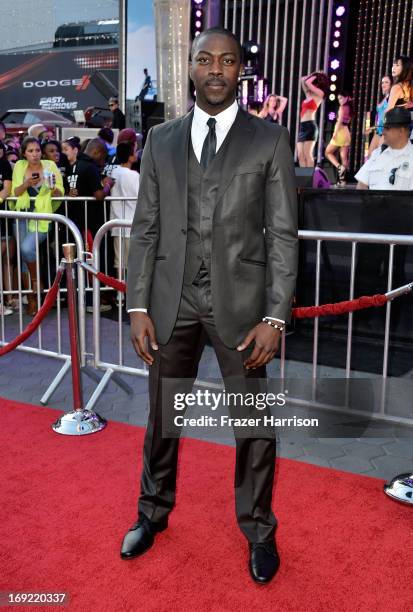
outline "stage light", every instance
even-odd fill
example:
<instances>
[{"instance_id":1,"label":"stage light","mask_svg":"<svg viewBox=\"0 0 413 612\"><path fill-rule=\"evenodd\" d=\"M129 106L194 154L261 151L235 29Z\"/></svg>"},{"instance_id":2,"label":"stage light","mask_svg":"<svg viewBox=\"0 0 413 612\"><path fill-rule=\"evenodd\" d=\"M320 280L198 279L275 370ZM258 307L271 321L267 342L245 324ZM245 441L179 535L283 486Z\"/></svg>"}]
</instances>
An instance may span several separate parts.
<instances>
[{"instance_id":1,"label":"stage light","mask_svg":"<svg viewBox=\"0 0 413 612\"><path fill-rule=\"evenodd\" d=\"M331 84L330 87L330 91L334 91L336 90L336 86L335 84Z\"/></svg>"},{"instance_id":2,"label":"stage light","mask_svg":"<svg viewBox=\"0 0 413 612\"><path fill-rule=\"evenodd\" d=\"M341 37L339 36L341 35L339 30L336 30L334 33L334 37L337 38Z\"/></svg>"},{"instance_id":3,"label":"stage light","mask_svg":"<svg viewBox=\"0 0 413 612\"><path fill-rule=\"evenodd\" d=\"M197 10L196 13L196 17L202 17L202 12L201 10Z\"/></svg>"},{"instance_id":4,"label":"stage light","mask_svg":"<svg viewBox=\"0 0 413 612\"><path fill-rule=\"evenodd\" d=\"M332 82L335 82L337 79L337 75L333 74L332 74L330 78Z\"/></svg>"},{"instance_id":5,"label":"stage light","mask_svg":"<svg viewBox=\"0 0 413 612\"><path fill-rule=\"evenodd\" d=\"M195 22L196 29L197 28L201 28L202 22L201 24L201 20L200 22L199 20Z\"/></svg>"},{"instance_id":6,"label":"stage light","mask_svg":"<svg viewBox=\"0 0 413 612\"><path fill-rule=\"evenodd\" d=\"M200 35L200 31L196 31L195 33L195 37L198 37Z\"/></svg>"},{"instance_id":7,"label":"stage light","mask_svg":"<svg viewBox=\"0 0 413 612\"><path fill-rule=\"evenodd\" d=\"M341 21L337 20L335 23L335 27L337 28L341 27Z\"/></svg>"},{"instance_id":8,"label":"stage light","mask_svg":"<svg viewBox=\"0 0 413 612\"><path fill-rule=\"evenodd\" d=\"M202 4L204 0L194 0L195 4L199 5Z\"/></svg>"},{"instance_id":9,"label":"stage light","mask_svg":"<svg viewBox=\"0 0 413 612\"><path fill-rule=\"evenodd\" d=\"M256 45L252 45L250 51L253 54L257 54L258 52L258 46Z\"/></svg>"},{"instance_id":10,"label":"stage light","mask_svg":"<svg viewBox=\"0 0 413 612\"><path fill-rule=\"evenodd\" d=\"M338 48L339 46L339 40L338 42L337 40L333 42L333 46L334 48Z\"/></svg>"},{"instance_id":11,"label":"stage light","mask_svg":"<svg viewBox=\"0 0 413 612\"><path fill-rule=\"evenodd\" d=\"M329 96L329 100L332 101L336 100L335 99L335 95L334 94L330 94Z\"/></svg>"},{"instance_id":12,"label":"stage light","mask_svg":"<svg viewBox=\"0 0 413 612\"><path fill-rule=\"evenodd\" d=\"M241 90L242 88L242 104L245 108L247 106L248 102L248 82L249 81L246 80L242 81Z\"/></svg>"},{"instance_id":13,"label":"stage light","mask_svg":"<svg viewBox=\"0 0 413 612\"><path fill-rule=\"evenodd\" d=\"M257 85L257 100L262 103L264 100L264 79L259 79Z\"/></svg>"},{"instance_id":14,"label":"stage light","mask_svg":"<svg viewBox=\"0 0 413 612\"><path fill-rule=\"evenodd\" d=\"M335 59L331 61L330 65L333 70L337 70L340 66L340 64L339 60Z\"/></svg>"},{"instance_id":15,"label":"stage light","mask_svg":"<svg viewBox=\"0 0 413 612\"><path fill-rule=\"evenodd\" d=\"M344 6L339 6L336 10L336 15L340 17L343 15L344 15L345 11L346 10Z\"/></svg>"},{"instance_id":16,"label":"stage light","mask_svg":"<svg viewBox=\"0 0 413 612\"><path fill-rule=\"evenodd\" d=\"M336 113L335 112L331 112L328 114L328 118L330 121L334 121L336 117Z\"/></svg>"}]
</instances>

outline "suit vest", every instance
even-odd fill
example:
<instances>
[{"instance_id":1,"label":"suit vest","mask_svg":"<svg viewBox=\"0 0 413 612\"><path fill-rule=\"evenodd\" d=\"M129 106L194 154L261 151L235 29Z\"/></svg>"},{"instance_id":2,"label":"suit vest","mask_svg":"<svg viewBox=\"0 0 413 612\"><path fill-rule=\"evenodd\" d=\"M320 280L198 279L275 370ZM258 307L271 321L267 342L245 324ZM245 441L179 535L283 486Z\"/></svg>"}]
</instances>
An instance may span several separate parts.
<instances>
[{"instance_id":1,"label":"suit vest","mask_svg":"<svg viewBox=\"0 0 413 612\"><path fill-rule=\"evenodd\" d=\"M205 171L200 165L193 150L192 143L190 137L189 148L188 171L188 209L187 242L184 276L184 285L192 284L196 277L201 267L207 268L209 276L211 269L212 223L216 202L216 198L221 179L222 159L228 144L227 137Z\"/></svg>"}]
</instances>

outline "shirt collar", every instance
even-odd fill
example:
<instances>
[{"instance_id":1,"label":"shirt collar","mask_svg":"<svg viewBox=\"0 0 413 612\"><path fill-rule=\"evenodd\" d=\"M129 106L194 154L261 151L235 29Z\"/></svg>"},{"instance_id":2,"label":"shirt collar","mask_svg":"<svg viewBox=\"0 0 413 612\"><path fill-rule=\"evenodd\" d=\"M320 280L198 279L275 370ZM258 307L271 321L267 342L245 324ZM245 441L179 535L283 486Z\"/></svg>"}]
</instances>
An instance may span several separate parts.
<instances>
[{"instance_id":1,"label":"shirt collar","mask_svg":"<svg viewBox=\"0 0 413 612\"><path fill-rule=\"evenodd\" d=\"M227 108L223 111L214 116L217 122L216 126L218 130L228 130L231 126L235 120L238 110L239 106L235 99L234 102ZM201 128L205 128L206 124L208 120L211 116L204 111L195 103L194 110L193 120L197 127Z\"/></svg>"},{"instance_id":2,"label":"shirt collar","mask_svg":"<svg viewBox=\"0 0 413 612\"><path fill-rule=\"evenodd\" d=\"M413 146L408 140L408 142L404 148L400 149L396 149L389 147L385 150L392 154L393 157L397 157L405 155L409 153L412 148L413 150Z\"/></svg>"}]
</instances>

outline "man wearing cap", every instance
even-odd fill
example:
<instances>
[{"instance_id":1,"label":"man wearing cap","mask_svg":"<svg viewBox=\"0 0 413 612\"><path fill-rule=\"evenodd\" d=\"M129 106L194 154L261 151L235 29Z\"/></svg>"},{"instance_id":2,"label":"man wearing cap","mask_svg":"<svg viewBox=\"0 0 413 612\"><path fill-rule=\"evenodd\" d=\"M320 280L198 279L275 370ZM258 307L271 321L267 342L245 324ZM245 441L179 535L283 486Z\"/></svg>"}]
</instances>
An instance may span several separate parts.
<instances>
[{"instance_id":1,"label":"man wearing cap","mask_svg":"<svg viewBox=\"0 0 413 612\"><path fill-rule=\"evenodd\" d=\"M363 165L355 176L358 182L357 189L396 190L413 190L413 146L409 140L410 135L411 115L410 111L404 108L394 108L387 112L384 119L383 130L384 145L374 151L369 160Z\"/></svg>"}]
</instances>

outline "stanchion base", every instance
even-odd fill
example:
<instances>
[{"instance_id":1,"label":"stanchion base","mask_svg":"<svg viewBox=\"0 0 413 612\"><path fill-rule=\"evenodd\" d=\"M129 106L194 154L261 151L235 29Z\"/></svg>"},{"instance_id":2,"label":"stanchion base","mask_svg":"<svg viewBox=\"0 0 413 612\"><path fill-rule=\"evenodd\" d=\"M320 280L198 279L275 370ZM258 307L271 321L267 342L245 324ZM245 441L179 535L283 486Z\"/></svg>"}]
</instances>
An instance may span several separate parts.
<instances>
[{"instance_id":1,"label":"stanchion base","mask_svg":"<svg viewBox=\"0 0 413 612\"><path fill-rule=\"evenodd\" d=\"M91 434L102 430L107 424L106 420L93 411L83 409L81 410L75 410L65 414L56 421L52 426L54 431L59 434L77 436Z\"/></svg>"},{"instance_id":2,"label":"stanchion base","mask_svg":"<svg viewBox=\"0 0 413 612\"><path fill-rule=\"evenodd\" d=\"M390 497L396 500L406 504L413 505L413 473L404 473L406 474L401 474L392 479L389 484L384 485L384 492Z\"/></svg>"}]
</instances>

